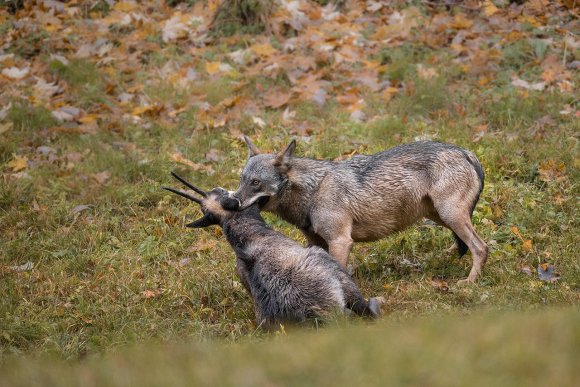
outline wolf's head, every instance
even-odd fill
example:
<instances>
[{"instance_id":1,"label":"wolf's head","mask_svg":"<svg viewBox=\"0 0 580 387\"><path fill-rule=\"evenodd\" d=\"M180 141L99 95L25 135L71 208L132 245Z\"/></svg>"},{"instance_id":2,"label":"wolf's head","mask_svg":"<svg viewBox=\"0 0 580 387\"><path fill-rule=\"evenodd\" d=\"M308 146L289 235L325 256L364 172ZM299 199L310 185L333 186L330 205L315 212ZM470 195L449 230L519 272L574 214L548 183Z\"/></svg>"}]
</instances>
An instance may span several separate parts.
<instances>
[{"instance_id":1,"label":"wolf's head","mask_svg":"<svg viewBox=\"0 0 580 387\"><path fill-rule=\"evenodd\" d=\"M223 225L224 221L233 215L240 207L240 203L238 199L232 197L232 192L226 190L220 187L215 188L208 192L206 192L192 185L174 173L171 173L174 177L199 195L200 199L186 192L168 187L163 188L174 193L198 203L201 207L204 215L199 219L191 223L187 224L187 227L197 228L206 227L213 225Z\"/></svg>"},{"instance_id":2,"label":"wolf's head","mask_svg":"<svg viewBox=\"0 0 580 387\"><path fill-rule=\"evenodd\" d=\"M294 140L283 150L276 154L262 154L247 136L243 137L248 146L249 152L249 158L242 172L239 188L232 196L240 200L240 208L244 209L259 201L263 204L267 203L269 199L276 196L284 186L287 181L287 174L291 167L290 162L296 147L296 141Z\"/></svg>"}]
</instances>

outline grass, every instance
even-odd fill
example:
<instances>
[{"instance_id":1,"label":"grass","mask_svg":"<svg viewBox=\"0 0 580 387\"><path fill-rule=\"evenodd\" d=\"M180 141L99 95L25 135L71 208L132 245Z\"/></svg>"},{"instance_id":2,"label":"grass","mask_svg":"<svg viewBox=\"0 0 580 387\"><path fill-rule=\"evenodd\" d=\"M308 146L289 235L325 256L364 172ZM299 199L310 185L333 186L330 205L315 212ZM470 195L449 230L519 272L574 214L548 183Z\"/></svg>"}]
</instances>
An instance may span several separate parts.
<instances>
[{"instance_id":1,"label":"grass","mask_svg":"<svg viewBox=\"0 0 580 387\"><path fill-rule=\"evenodd\" d=\"M417 320L409 324L395 321L368 326L352 325L346 327L340 322L322 332L290 332L278 335L270 341L249 340L236 345L221 343L176 343L141 345L101 357L90 357L71 364L60 361L9 361L1 368L4 384L16 386L71 386L76 385L125 386L134 385L155 386L169 383L174 386L196 385L205 386L222 385L226 386L285 385L291 386L380 385L404 385L459 386L465 385L540 386L546 385L573 386L580 375L576 365L579 359L577 349L580 344L580 312L570 309L547 309L535 312L465 316L456 315ZM503 321L497 325L497 318Z\"/></svg>"},{"instance_id":2,"label":"grass","mask_svg":"<svg viewBox=\"0 0 580 387\"><path fill-rule=\"evenodd\" d=\"M259 73L245 79L242 73L209 76L181 86L159 75L158 70L170 61L185 63L193 58L169 44L143 55L141 70L131 73L130 66L114 81L115 72L85 60L71 60L70 65L43 60L50 76L66 89L58 103L82 107L87 115L99 116L97 132L62 130L50 113L51 109L22 92L10 99L12 107L3 120L0 147L0 365L1 385L136 384L231 384L247 379L249 384L379 384L382 380L432 385L548 384L570 385L579 377L572 363L577 360L580 281L580 263L577 258L579 181L578 118L561 111L578 108L574 95L554 88L540 92L514 88L510 83L515 70L523 72L522 79L540 73L539 60L554 52L535 41L505 44L495 72L481 87L481 79L450 59L450 51L408 44L377 52L375 59L385 66L381 78L401 89L388 101L364 88L366 122L355 122L333 97L322 107L310 101L291 101L289 108L296 113L293 124L284 120L282 109L228 107L236 118L213 126L198 98L214 106L233 97L256 98L274 88L290 89L290 81L281 73L273 79ZM160 189L174 184L169 171L176 171L200 186L235 188L248 153L237 131L250 135L259 147L273 152L299 136L298 155L332 159L355 151L371 153L424 137L454 143L475 151L485 168L486 186L474 214L474 225L492 252L479 284L461 289L454 284L466 276L472 263L469 255L461 259L445 251L453 242L450 231L424 223L374 243L356 244L351 255L355 279L365 296L385 296L385 316L376 325L340 319L317 331L305 330L269 335L256 330L251 302L235 274L233 252L217 229L191 231L183 226L199 214L199 209ZM134 78L149 103L176 110L174 117L152 111L134 118L130 107L118 106L110 95L121 91L136 94ZM521 266L536 268L541 261L553 264L562 278L553 284L522 273ZM227 62L228 42L205 49L204 60ZM298 230L268 213L267 221L290 237L304 242ZM14 54L27 59L32 52L24 35L14 46ZM447 280L451 289L445 293L432 285L433 276ZM436 71L430 80L420 77L418 63ZM16 172L11 163L17 157L27 157L26 168ZM205 168L194 168L175 162L175 153ZM206 160L210 149L220 156L218 161ZM109 12L103 1L95 14ZM200 61L194 65L198 74L205 74ZM264 119L266 126L257 125L253 117ZM16 269L30 262L33 269ZM308 131L296 131L302 124Z\"/></svg>"}]
</instances>

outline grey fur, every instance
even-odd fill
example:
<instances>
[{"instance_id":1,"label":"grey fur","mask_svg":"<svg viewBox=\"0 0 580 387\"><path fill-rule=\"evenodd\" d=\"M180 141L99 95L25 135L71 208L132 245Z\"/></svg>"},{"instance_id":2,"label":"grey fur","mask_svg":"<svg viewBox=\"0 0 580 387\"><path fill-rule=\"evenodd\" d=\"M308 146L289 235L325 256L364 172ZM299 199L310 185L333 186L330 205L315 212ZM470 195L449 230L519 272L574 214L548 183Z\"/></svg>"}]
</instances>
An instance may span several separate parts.
<instances>
[{"instance_id":1,"label":"grey fur","mask_svg":"<svg viewBox=\"0 0 580 387\"><path fill-rule=\"evenodd\" d=\"M238 202L232 198L230 193L218 187L207 193L207 197L200 199L204 216L188 226L193 227L204 227L215 224L220 225L237 258L236 263L238 275L254 301L257 325L267 328L276 327L279 323L292 322L302 322L313 317L321 317L334 310L344 310L349 309L362 316L377 317L380 311L379 307L380 299L371 299L371 306L362 296L357 286L351 278L327 252L316 246L306 248L269 227L260 215L259 201L240 211L226 210ZM192 200L181 191L165 188L171 191Z\"/></svg>"},{"instance_id":2,"label":"grey fur","mask_svg":"<svg viewBox=\"0 0 580 387\"><path fill-rule=\"evenodd\" d=\"M263 209L274 213L300 228L311 245L317 245L326 249L345 267L353 241L373 241L406 228L420 219L426 217L452 230L457 239L460 253L466 251L465 245L473 252L473 266L466 281L474 282L487 259L488 248L476 233L471 223L471 216L483 188L484 174L480 162L472 152L450 144L430 141L421 141L401 145L373 155L358 155L349 160L340 162L294 157L295 140L279 154L263 154L245 137L250 149L250 156L242 173L239 187L234 196L240 199L243 208L261 198L269 199Z\"/></svg>"}]
</instances>

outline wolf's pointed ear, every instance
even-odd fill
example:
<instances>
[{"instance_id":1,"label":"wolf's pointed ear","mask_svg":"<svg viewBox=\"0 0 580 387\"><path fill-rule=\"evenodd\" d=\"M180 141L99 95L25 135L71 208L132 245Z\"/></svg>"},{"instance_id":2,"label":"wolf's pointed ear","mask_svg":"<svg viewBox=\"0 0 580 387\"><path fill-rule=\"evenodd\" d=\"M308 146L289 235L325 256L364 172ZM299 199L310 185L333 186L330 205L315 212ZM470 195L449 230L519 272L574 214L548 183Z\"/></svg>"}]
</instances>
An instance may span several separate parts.
<instances>
[{"instance_id":1,"label":"wolf's pointed ear","mask_svg":"<svg viewBox=\"0 0 580 387\"><path fill-rule=\"evenodd\" d=\"M250 139L250 138L245 135L244 134L243 138L246 143L248 147L249 153L249 158L261 153L261 152L257 147Z\"/></svg>"},{"instance_id":2,"label":"wolf's pointed ear","mask_svg":"<svg viewBox=\"0 0 580 387\"><path fill-rule=\"evenodd\" d=\"M296 148L296 141L294 138L287 147L282 151L277 154L274 160L273 165L279 169L280 169L282 173L286 172L289 168L289 163L290 159L293 155Z\"/></svg>"},{"instance_id":3,"label":"wolf's pointed ear","mask_svg":"<svg viewBox=\"0 0 580 387\"><path fill-rule=\"evenodd\" d=\"M206 214L201 218L197 220L186 225L186 227L193 228L202 228L217 224L218 224L217 219L208 214Z\"/></svg>"}]
</instances>

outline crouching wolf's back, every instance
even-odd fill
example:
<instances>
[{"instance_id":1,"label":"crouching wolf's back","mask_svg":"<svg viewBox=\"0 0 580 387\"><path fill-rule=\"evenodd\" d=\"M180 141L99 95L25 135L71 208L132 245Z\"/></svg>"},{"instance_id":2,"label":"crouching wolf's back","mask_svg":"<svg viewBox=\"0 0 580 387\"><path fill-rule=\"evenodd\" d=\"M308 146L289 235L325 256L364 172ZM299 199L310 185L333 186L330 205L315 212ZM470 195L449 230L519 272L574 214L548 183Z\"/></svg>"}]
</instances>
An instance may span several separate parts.
<instances>
[{"instance_id":1,"label":"crouching wolf's back","mask_svg":"<svg viewBox=\"0 0 580 387\"><path fill-rule=\"evenodd\" d=\"M372 155L358 155L347 161L337 162L294 157L295 141L278 154L261 154L255 145L246 137L250 152L250 156L242 174L239 188L235 194L245 208L257 199L268 198L264 209L275 213L300 228L310 243L326 249L345 267L353 241L372 241L403 229L425 217L449 228L454 232L461 256L470 248L475 261L467 280L474 281L481 270L487 257L487 247L475 232L470 219L483 187L484 175L482 167L475 155L469 151L450 144L430 141L424 141L406 144Z\"/></svg>"}]
</instances>

